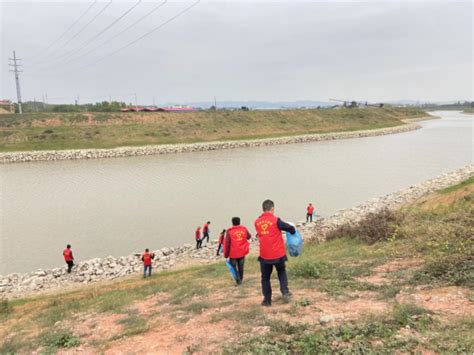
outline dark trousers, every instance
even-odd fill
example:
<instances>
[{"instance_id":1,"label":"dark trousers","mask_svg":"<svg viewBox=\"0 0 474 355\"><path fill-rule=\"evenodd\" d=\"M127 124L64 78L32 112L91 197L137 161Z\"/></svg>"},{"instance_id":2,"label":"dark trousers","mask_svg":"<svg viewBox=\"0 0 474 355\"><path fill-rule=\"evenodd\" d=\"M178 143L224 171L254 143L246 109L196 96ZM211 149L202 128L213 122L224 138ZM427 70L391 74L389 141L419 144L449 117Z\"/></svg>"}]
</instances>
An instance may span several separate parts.
<instances>
[{"instance_id":1,"label":"dark trousers","mask_svg":"<svg viewBox=\"0 0 474 355\"><path fill-rule=\"evenodd\" d=\"M147 275L147 270L148 272L148 276L151 276L152 266L153 265L144 265L144 276L146 279Z\"/></svg>"},{"instance_id":2,"label":"dark trousers","mask_svg":"<svg viewBox=\"0 0 474 355\"><path fill-rule=\"evenodd\" d=\"M200 240L196 240L196 249L198 249L202 247L202 240L204 239L198 239Z\"/></svg>"},{"instance_id":3,"label":"dark trousers","mask_svg":"<svg viewBox=\"0 0 474 355\"><path fill-rule=\"evenodd\" d=\"M239 258L235 259L231 258L229 260L235 270L236 270L239 277L239 279L235 281L240 284L243 280L244 274L244 267L245 257L241 257L243 258Z\"/></svg>"},{"instance_id":4,"label":"dark trousers","mask_svg":"<svg viewBox=\"0 0 474 355\"><path fill-rule=\"evenodd\" d=\"M67 272L70 273L71 273L71 271L74 265L74 262L72 261L66 261L68 267Z\"/></svg>"},{"instance_id":5,"label":"dark trousers","mask_svg":"<svg viewBox=\"0 0 474 355\"><path fill-rule=\"evenodd\" d=\"M206 242L209 242L209 233L207 232L203 232L203 236L202 240L207 239Z\"/></svg>"},{"instance_id":6,"label":"dark trousers","mask_svg":"<svg viewBox=\"0 0 474 355\"><path fill-rule=\"evenodd\" d=\"M271 302L272 296L272 291L271 284L270 280L274 265L277 271L279 280L281 293L284 295L289 293L288 286L288 281L286 271L285 263L286 262L282 261L276 264L267 264L261 261L260 263L261 273L261 277L262 293L266 301Z\"/></svg>"},{"instance_id":7,"label":"dark trousers","mask_svg":"<svg viewBox=\"0 0 474 355\"><path fill-rule=\"evenodd\" d=\"M311 222L312 222L313 216L313 214L309 214L309 212L306 217L306 222L310 221Z\"/></svg>"},{"instance_id":8,"label":"dark trousers","mask_svg":"<svg viewBox=\"0 0 474 355\"><path fill-rule=\"evenodd\" d=\"M216 255L219 256L221 251L222 251L223 244L221 243L219 243L217 248Z\"/></svg>"}]
</instances>

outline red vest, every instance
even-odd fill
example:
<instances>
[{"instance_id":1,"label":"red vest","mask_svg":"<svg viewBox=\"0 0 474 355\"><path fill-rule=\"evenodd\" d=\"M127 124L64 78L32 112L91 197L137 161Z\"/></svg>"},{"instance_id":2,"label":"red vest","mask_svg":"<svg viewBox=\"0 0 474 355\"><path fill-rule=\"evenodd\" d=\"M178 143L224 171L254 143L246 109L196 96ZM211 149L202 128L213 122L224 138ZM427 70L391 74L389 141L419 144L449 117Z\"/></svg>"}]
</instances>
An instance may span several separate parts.
<instances>
[{"instance_id":1,"label":"red vest","mask_svg":"<svg viewBox=\"0 0 474 355\"><path fill-rule=\"evenodd\" d=\"M223 244L224 242L225 234L223 233L221 233L219 237L219 244Z\"/></svg>"},{"instance_id":2,"label":"red vest","mask_svg":"<svg viewBox=\"0 0 474 355\"><path fill-rule=\"evenodd\" d=\"M313 214L314 208L314 206L308 206L307 209L307 214Z\"/></svg>"},{"instance_id":3,"label":"red vest","mask_svg":"<svg viewBox=\"0 0 474 355\"><path fill-rule=\"evenodd\" d=\"M207 224L206 223L203 227L203 233L208 233L209 229L209 225Z\"/></svg>"},{"instance_id":4,"label":"red vest","mask_svg":"<svg viewBox=\"0 0 474 355\"><path fill-rule=\"evenodd\" d=\"M249 243L247 239L248 232L246 227L242 226L233 226L226 231L229 233L230 241L230 245L231 243L229 257L234 259L241 258L245 256L249 253Z\"/></svg>"},{"instance_id":5,"label":"red vest","mask_svg":"<svg viewBox=\"0 0 474 355\"><path fill-rule=\"evenodd\" d=\"M70 249L66 248L63 252L64 260L67 261L73 261L72 252Z\"/></svg>"},{"instance_id":6,"label":"red vest","mask_svg":"<svg viewBox=\"0 0 474 355\"><path fill-rule=\"evenodd\" d=\"M198 228L195 232L195 239L198 240L200 239L201 233L199 229Z\"/></svg>"},{"instance_id":7,"label":"red vest","mask_svg":"<svg viewBox=\"0 0 474 355\"><path fill-rule=\"evenodd\" d=\"M277 223L278 218L270 212L264 212L255 222L255 226L257 233L259 241L260 247L260 258L269 260L273 259L278 259L284 257L286 254L282 233L278 228Z\"/></svg>"},{"instance_id":8,"label":"red vest","mask_svg":"<svg viewBox=\"0 0 474 355\"><path fill-rule=\"evenodd\" d=\"M151 253L147 252L146 251L143 255L143 261L144 265L148 266L152 265L152 262Z\"/></svg>"}]
</instances>

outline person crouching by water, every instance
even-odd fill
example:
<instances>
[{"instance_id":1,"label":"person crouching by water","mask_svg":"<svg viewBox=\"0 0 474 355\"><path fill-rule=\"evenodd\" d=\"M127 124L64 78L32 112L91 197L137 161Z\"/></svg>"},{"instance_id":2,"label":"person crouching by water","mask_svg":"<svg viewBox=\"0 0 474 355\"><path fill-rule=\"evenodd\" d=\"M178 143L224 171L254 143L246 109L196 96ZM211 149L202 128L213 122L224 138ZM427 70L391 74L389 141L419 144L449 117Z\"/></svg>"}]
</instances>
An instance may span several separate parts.
<instances>
[{"instance_id":1,"label":"person crouching by water","mask_svg":"<svg viewBox=\"0 0 474 355\"><path fill-rule=\"evenodd\" d=\"M68 267L67 272L70 273L74 265L74 259L71 248L71 245L68 244L64 250L63 253L64 259Z\"/></svg>"},{"instance_id":2,"label":"person crouching by water","mask_svg":"<svg viewBox=\"0 0 474 355\"><path fill-rule=\"evenodd\" d=\"M152 260L153 260L155 256L154 253L150 253L148 248L146 248L144 253L142 256L141 260L143 261L144 267L144 278L148 277L147 276L147 270L148 272L148 276L151 276L152 270Z\"/></svg>"},{"instance_id":3,"label":"person crouching by water","mask_svg":"<svg viewBox=\"0 0 474 355\"><path fill-rule=\"evenodd\" d=\"M272 291L270 279L274 265L277 271L280 285L280 290L284 299L289 300L291 296L288 286L288 281L285 266L285 262L288 260L286 255L285 246L282 235L282 231L287 231L293 235L296 228L289 224L284 222L279 218L274 215L274 203L270 200L265 200L262 205L263 210L263 214L255 220L255 226L260 247L260 255L258 259L260 261L262 293L264 297L262 304L264 306L271 306L272 300Z\"/></svg>"},{"instance_id":4,"label":"person crouching by water","mask_svg":"<svg viewBox=\"0 0 474 355\"><path fill-rule=\"evenodd\" d=\"M226 232L226 229L223 229L219 236L217 249L216 254L216 256L219 256L221 251L222 251L224 243L225 236Z\"/></svg>"},{"instance_id":5,"label":"person crouching by water","mask_svg":"<svg viewBox=\"0 0 474 355\"><path fill-rule=\"evenodd\" d=\"M244 275L244 267L245 257L249 252L250 243L247 241L251 239L251 235L245 226L240 226L240 217L232 217L232 227L227 229L225 240L224 249L224 257L228 258L233 267L237 272L238 278L236 281L239 286L242 283Z\"/></svg>"},{"instance_id":6,"label":"person crouching by water","mask_svg":"<svg viewBox=\"0 0 474 355\"><path fill-rule=\"evenodd\" d=\"M201 230L201 226L197 227L197 228L195 232L196 248L197 249L201 248L202 247Z\"/></svg>"}]
</instances>

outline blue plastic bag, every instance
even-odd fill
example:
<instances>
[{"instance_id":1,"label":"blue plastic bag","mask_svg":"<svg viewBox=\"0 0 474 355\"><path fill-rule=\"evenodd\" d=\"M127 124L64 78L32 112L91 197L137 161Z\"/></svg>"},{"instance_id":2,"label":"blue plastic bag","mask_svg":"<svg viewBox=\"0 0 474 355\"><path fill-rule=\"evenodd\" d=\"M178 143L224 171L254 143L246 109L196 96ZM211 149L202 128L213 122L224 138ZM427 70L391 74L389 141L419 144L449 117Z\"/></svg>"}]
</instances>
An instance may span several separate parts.
<instances>
[{"instance_id":1,"label":"blue plastic bag","mask_svg":"<svg viewBox=\"0 0 474 355\"><path fill-rule=\"evenodd\" d=\"M231 275L236 282L238 279L237 273L236 271L228 259L226 259L225 262L231 274Z\"/></svg>"},{"instance_id":2,"label":"blue plastic bag","mask_svg":"<svg viewBox=\"0 0 474 355\"><path fill-rule=\"evenodd\" d=\"M301 252L303 241L301 236L298 230L295 227L295 233L293 234L288 233L290 232L285 232L286 234L286 240L287 246L290 256L295 257L299 256Z\"/></svg>"}]
</instances>

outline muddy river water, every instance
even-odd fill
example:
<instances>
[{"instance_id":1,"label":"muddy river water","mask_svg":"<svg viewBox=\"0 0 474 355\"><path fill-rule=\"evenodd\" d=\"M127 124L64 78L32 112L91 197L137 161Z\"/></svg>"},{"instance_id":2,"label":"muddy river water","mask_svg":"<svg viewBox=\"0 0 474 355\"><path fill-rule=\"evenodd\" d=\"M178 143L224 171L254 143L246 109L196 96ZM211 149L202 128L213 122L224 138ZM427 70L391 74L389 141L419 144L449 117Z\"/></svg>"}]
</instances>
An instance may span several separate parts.
<instances>
[{"instance_id":1,"label":"muddy river water","mask_svg":"<svg viewBox=\"0 0 474 355\"><path fill-rule=\"evenodd\" d=\"M305 208L308 202L313 202L319 215L327 216L342 208L350 207L364 201L420 182L473 162L473 116L455 112L436 112L442 119L421 122L423 128L416 131L377 137L228 150L113 159L43 162L0 165L0 275L63 265L62 251L66 243L72 244L76 258L82 260L110 255L119 256L141 251L146 247L154 248L194 243L194 231L197 226L211 220L211 238L215 238L220 230L229 226L231 217L240 216L243 223L253 229L253 222L260 212L261 202L268 197L275 201L277 214L289 221L299 221L305 218Z\"/></svg>"}]
</instances>

